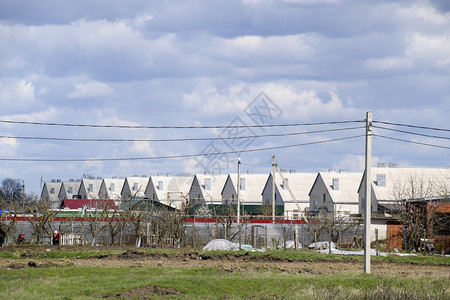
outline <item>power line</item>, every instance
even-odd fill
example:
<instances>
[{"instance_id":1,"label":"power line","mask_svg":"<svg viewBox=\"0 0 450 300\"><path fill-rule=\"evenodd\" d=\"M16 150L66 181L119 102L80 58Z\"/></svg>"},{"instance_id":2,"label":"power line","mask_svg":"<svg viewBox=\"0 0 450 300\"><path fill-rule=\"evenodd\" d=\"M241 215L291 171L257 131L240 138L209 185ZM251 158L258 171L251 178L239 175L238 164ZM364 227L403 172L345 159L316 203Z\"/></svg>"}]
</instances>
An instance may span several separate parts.
<instances>
[{"instance_id":1,"label":"power line","mask_svg":"<svg viewBox=\"0 0 450 300\"><path fill-rule=\"evenodd\" d=\"M373 134L373 136L379 137L392 140L398 141L415 144L421 145L438 148L445 149L450 149L450 147L443 146L434 144L419 142L411 141L403 139L390 137L376 134Z\"/></svg>"},{"instance_id":2,"label":"power line","mask_svg":"<svg viewBox=\"0 0 450 300\"><path fill-rule=\"evenodd\" d=\"M386 130L403 133L420 136L424 137L428 137L433 138L450 140L450 137L446 137L433 135L424 134L407 131L395 129L379 126L373 126L373 128L377 128L381 129Z\"/></svg>"},{"instance_id":3,"label":"power line","mask_svg":"<svg viewBox=\"0 0 450 300\"><path fill-rule=\"evenodd\" d=\"M276 134L256 135L243 136L229 137L218 137L196 138L184 138L162 139L101 139L79 138L70 138L48 137L40 137L18 136L0 136L0 138L9 139L39 140L65 141L88 142L173 142L196 141L223 140L247 139L250 138L277 137L292 136L309 134L331 132L343 131L347 130L360 129L365 128L362 126L357 127L350 127L333 129L310 131L305 132L283 133Z\"/></svg>"},{"instance_id":4,"label":"power line","mask_svg":"<svg viewBox=\"0 0 450 300\"><path fill-rule=\"evenodd\" d=\"M364 122L364 120L342 121L323 122L307 123L278 124L247 125L224 125L202 126L156 126L134 125L110 125L88 124L59 123L47 122L14 121L12 120L0 120L0 123L15 124L29 125L50 126L78 127L103 128L113 128L136 129L218 129L222 128L226 129L239 128L258 128L281 127L310 126L315 125L329 125L338 124L355 123L359 123Z\"/></svg>"},{"instance_id":5,"label":"power line","mask_svg":"<svg viewBox=\"0 0 450 300\"><path fill-rule=\"evenodd\" d=\"M249 149L237 151L229 151L210 153L189 154L185 155L158 156L152 157L145 157L123 158L99 158L77 159L47 159L25 158L0 158L0 161L11 161L34 162L89 162L112 161L126 161L149 160L164 159L185 158L189 158L203 156L212 156L242 153L246 153L253 152L270 150L283 149L304 146L333 142L345 140L352 139L365 136L366 135L358 135L356 136L352 136L319 141L306 143L287 145L280 146L268 147Z\"/></svg>"},{"instance_id":6,"label":"power line","mask_svg":"<svg viewBox=\"0 0 450 300\"><path fill-rule=\"evenodd\" d=\"M373 121L373 123L377 123L389 125L400 126L414 128L422 129L439 131L450 132L450 129L437 128L433 127L419 126L408 124L395 123L382 121Z\"/></svg>"}]
</instances>

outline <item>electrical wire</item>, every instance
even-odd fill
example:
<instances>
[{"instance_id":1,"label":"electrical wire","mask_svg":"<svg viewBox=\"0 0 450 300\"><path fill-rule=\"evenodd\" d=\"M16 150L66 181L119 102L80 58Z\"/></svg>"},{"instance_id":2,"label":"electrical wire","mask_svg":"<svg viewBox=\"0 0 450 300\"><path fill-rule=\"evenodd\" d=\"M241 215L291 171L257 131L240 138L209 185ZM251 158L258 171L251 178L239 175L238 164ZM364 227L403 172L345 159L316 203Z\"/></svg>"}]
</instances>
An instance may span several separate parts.
<instances>
[{"instance_id":1,"label":"electrical wire","mask_svg":"<svg viewBox=\"0 0 450 300\"><path fill-rule=\"evenodd\" d=\"M373 126L373 128L377 128L381 129L386 130L403 133L420 136L425 137L433 138L450 140L450 137L446 137L433 135L424 134L407 131L395 129L379 126Z\"/></svg>"},{"instance_id":2,"label":"electrical wire","mask_svg":"<svg viewBox=\"0 0 450 300\"><path fill-rule=\"evenodd\" d=\"M189 154L185 155L158 156L152 157L119 158L99 158L77 159L47 159L25 158L0 158L0 161L11 161L34 162L89 162L112 161L126 161L149 160L164 159L185 158L189 158L203 156L212 156L242 153L256 152L261 151L281 149L312 145L339 141L352 139L360 137L364 137L366 135L358 135L356 136L352 136L332 139L298 144L259 148L239 150L240 151L229 151L210 153Z\"/></svg>"},{"instance_id":3,"label":"electrical wire","mask_svg":"<svg viewBox=\"0 0 450 300\"><path fill-rule=\"evenodd\" d=\"M329 125L338 124L355 123L359 123L364 122L364 120L342 121L323 122L309 123L276 124L258 125L227 125L205 126L154 126L132 125L109 125L87 124L58 123L46 122L15 121L12 120L0 120L0 123L33 125L48 126L80 127L101 128L114 128L137 129L199 129L230 128L257 128L280 127L310 126L313 125Z\"/></svg>"},{"instance_id":4,"label":"electrical wire","mask_svg":"<svg viewBox=\"0 0 450 300\"><path fill-rule=\"evenodd\" d=\"M309 134L331 132L350 130L357 129L361 129L365 126L360 126L358 127L350 127L333 129L310 131L305 132L283 133L276 134L256 135L243 136L229 137L218 137L196 138L184 138L162 139L100 139L78 138L69 138L47 137L40 137L18 136L0 136L0 138L9 139L37 140L67 141L86 142L174 142L197 141L222 140L248 139L250 138L277 137L292 136Z\"/></svg>"},{"instance_id":5,"label":"electrical wire","mask_svg":"<svg viewBox=\"0 0 450 300\"><path fill-rule=\"evenodd\" d=\"M373 136L388 139L398 141L415 144L421 145L438 148L445 149L450 149L450 147L443 146L434 144L419 142L411 141L403 139L390 137L376 134L373 134Z\"/></svg>"},{"instance_id":6,"label":"electrical wire","mask_svg":"<svg viewBox=\"0 0 450 300\"><path fill-rule=\"evenodd\" d=\"M381 121L373 121L373 123L378 123L388 125L400 126L413 128L422 129L439 131L450 132L450 129L437 128L433 127L419 126L407 124L396 123Z\"/></svg>"}]
</instances>

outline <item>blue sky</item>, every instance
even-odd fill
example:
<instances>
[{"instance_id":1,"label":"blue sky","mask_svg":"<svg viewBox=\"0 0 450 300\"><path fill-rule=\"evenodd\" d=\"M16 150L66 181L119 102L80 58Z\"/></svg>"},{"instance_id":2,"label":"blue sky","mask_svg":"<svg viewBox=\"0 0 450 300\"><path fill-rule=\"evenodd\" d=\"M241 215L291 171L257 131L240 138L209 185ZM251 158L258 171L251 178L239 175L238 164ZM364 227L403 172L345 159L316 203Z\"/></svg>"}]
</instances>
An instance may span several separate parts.
<instances>
[{"instance_id":1,"label":"blue sky","mask_svg":"<svg viewBox=\"0 0 450 300\"><path fill-rule=\"evenodd\" d=\"M280 124L364 120L366 111L372 111L374 120L447 129L450 104L450 7L449 1L264 0L217 1L0 1L0 120L86 124L160 126L203 126L237 124L255 125L256 121L247 114L262 100L275 105L264 121L268 124ZM362 172L364 161L364 137L334 142L246 153L222 155L214 163L210 157L129 161L67 162L46 162L0 161L0 177L23 178L28 190L39 194L40 180L80 178L84 174L106 177L116 176L153 175L161 172L175 174L203 172L205 168L219 168L224 173L237 171L235 162L240 155L244 168L258 172L271 172L271 155L275 154L281 168L307 172L317 172L331 168ZM224 141L144 142L83 142L0 138L0 157L49 159L150 157L204 153L213 149L225 151L301 144L364 134L363 129L300 135L258 138L243 144L228 144ZM30 137L149 139L220 137L225 135L222 129L132 129L47 126L0 123L0 136ZM408 166L449 166L450 150L375 137L373 143L373 161ZM447 138L439 139L376 129L375 133L416 142L450 147L448 131L430 131L393 127ZM280 134L358 126L363 123L281 128L243 128L253 134Z\"/></svg>"}]
</instances>

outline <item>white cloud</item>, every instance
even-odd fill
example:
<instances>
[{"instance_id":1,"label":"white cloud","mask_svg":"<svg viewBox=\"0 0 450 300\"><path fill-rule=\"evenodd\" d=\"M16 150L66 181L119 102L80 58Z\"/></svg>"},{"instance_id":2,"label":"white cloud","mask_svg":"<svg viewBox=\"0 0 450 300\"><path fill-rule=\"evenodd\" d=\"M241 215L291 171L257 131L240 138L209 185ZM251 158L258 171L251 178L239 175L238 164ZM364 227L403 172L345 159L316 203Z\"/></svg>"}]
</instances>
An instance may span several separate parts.
<instances>
[{"instance_id":1,"label":"white cloud","mask_svg":"<svg viewBox=\"0 0 450 300\"><path fill-rule=\"evenodd\" d=\"M4 157L13 157L16 152L16 151L19 146L17 139L13 138L0 138L0 155Z\"/></svg>"},{"instance_id":2,"label":"white cloud","mask_svg":"<svg viewBox=\"0 0 450 300\"><path fill-rule=\"evenodd\" d=\"M109 85L101 82L92 81L87 83L75 83L74 88L67 96L71 98L96 98L110 95L115 91Z\"/></svg>"},{"instance_id":3,"label":"white cloud","mask_svg":"<svg viewBox=\"0 0 450 300\"><path fill-rule=\"evenodd\" d=\"M134 144L130 147L130 151L133 153L135 153L146 157L150 157L154 156L154 150L150 143L151 142L137 141L135 142L132 143Z\"/></svg>"}]
</instances>

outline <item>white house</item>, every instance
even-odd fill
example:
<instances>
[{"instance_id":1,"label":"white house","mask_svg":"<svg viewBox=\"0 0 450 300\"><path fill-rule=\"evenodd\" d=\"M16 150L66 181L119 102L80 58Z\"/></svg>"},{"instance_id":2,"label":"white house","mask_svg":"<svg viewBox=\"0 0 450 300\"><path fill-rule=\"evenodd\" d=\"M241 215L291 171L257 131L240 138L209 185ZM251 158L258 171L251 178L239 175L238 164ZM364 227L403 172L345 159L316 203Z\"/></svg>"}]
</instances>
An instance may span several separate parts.
<instances>
[{"instance_id":1,"label":"white house","mask_svg":"<svg viewBox=\"0 0 450 300\"><path fill-rule=\"evenodd\" d=\"M98 199L98 194L103 180L100 178L94 179L90 179L84 178L86 179L82 179L80 187L78 191L78 195L80 195L81 199Z\"/></svg>"},{"instance_id":2,"label":"white house","mask_svg":"<svg viewBox=\"0 0 450 300\"><path fill-rule=\"evenodd\" d=\"M78 195L79 189L81 185L81 180L76 181L72 179L71 180L63 182L62 183L58 196L60 204L64 199L73 199L74 195Z\"/></svg>"},{"instance_id":3,"label":"white house","mask_svg":"<svg viewBox=\"0 0 450 300\"><path fill-rule=\"evenodd\" d=\"M349 214L356 214L359 212L358 207L358 186L361 181L362 173L356 172L339 172L331 171L329 172L320 172L316 178L309 194L310 204L310 211L323 212L339 212Z\"/></svg>"},{"instance_id":4,"label":"white house","mask_svg":"<svg viewBox=\"0 0 450 300\"><path fill-rule=\"evenodd\" d=\"M120 191L121 199L125 199L136 198L145 197L145 193L147 186L149 182L149 178L144 176L138 177L139 176L135 176L131 177L126 177L121 191L121 193Z\"/></svg>"},{"instance_id":5,"label":"white house","mask_svg":"<svg viewBox=\"0 0 450 300\"><path fill-rule=\"evenodd\" d=\"M399 206L399 201L410 199L417 199L429 197L438 197L449 193L450 189L450 169L446 168L423 168L415 167L399 168L392 164L387 167L383 164L378 164L378 167L371 167L371 184L372 188L371 199L371 211L375 213L380 211L384 211L394 209ZM359 199L359 209L360 213L364 213L365 201L366 181L365 176L363 176L358 189Z\"/></svg>"},{"instance_id":6,"label":"white house","mask_svg":"<svg viewBox=\"0 0 450 300\"><path fill-rule=\"evenodd\" d=\"M268 177L268 174L261 174L245 173L240 175L240 184L239 197L241 205L262 205L262 201L261 194L263 190ZM237 183L238 177L237 173L233 174L229 174L226 180L221 194L222 198L222 204L237 204Z\"/></svg>"},{"instance_id":7,"label":"white house","mask_svg":"<svg viewBox=\"0 0 450 300\"><path fill-rule=\"evenodd\" d=\"M192 184L189 190L189 197L191 205L202 204L222 204L222 191L226 180L229 175L220 175L205 173L207 174L196 174L193 179Z\"/></svg>"},{"instance_id":8,"label":"white house","mask_svg":"<svg viewBox=\"0 0 450 300\"><path fill-rule=\"evenodd\" d=\"M167 205L178 208L181 208L181 206L186 204L184 201L188 198L189 190L192 184L193 180L193 176L181 176L159 175L157 176L151 176L147 187L145 191L145 196L153 200L158 201Z\"/></svg>"},{"instance_id":9,"label":"white house","mask_svg":"<svg viewBox=\"0 0 450 300\"><path fill-rule=\"evenodd\" d=\"M295 217L299 216L299 211L304 211L309 209L310 202L309 199L309 193L316 177L318 173L298 173L293 170L289 172L282 172L283 176L287 182L287 185L285 185L279 173L275 173L275 205L284 205L284 216ZM264 205L272 205L272 187L273 183L272 178L272 173L268 177L262 192L262 201ZM292 192L294 199L289 191L288 186ZM295 202L296 199L297 205Z\"/></svg>"},{"instance_id":10,"label":"white house","mask_svg":"<svg viewBox=\"0 0 450 300\"><path fill-rule=\"evenodd\" d=\"M103 179L99 190L98 197L100 199L110 199L114 200L116 206L121 199L121 193L125 180L124 178L112 178L110 179Z\"/></svg>"},{"instance_id":11,"label":"white house","mask_svg":"<svg viewBox=\"0 0 450 300\"><path fill-rule=\"evenodd\" d=\"M61 180L57 179L59 180L51 180L51 182L44 182L43 188L41 194L41 200L48 203L51 208L59 208L60 201L59 200L58 195L62 184Z\"/></svg>"}]
</instances>

